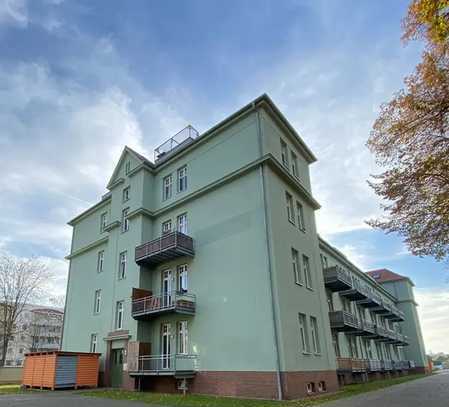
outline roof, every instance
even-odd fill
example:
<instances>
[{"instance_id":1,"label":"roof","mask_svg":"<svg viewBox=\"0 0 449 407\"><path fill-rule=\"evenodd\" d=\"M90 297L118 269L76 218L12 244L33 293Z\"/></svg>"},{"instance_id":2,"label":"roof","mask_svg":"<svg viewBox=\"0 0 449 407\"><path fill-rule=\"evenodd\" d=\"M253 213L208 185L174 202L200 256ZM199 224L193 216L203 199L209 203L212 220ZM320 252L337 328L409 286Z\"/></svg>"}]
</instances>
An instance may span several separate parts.
<instances>
[{"instance_id":1,"label":"roof","mask_svg":"<svg viewBox=\"0 0 449 407\"><path fill-rule=\"evenodd\" d=\"M396 281L407 280L411 281L408 277L398 274L387 269L375 269L377 270L373 270L366 272L369 275L376 281L379 283L390 282Z\"/></svg>"}]
</instances>

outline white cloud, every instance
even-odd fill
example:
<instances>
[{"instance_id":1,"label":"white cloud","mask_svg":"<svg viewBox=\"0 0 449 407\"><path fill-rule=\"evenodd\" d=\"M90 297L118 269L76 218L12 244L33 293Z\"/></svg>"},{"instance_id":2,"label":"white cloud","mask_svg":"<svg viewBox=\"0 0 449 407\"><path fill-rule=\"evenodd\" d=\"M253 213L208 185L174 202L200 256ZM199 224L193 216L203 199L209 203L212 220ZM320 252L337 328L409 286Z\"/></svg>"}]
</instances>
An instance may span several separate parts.
<instances>
[{"instance_id":1,"label":"white cloud","mask_svg":"<svg viewBox=\"0 0 449 407\"><path fill-rule=\"evenodd\" d=\"M26 27L28 25L29 19L26 1L24 0L0 0L0 24L4 23L17 25L22 27Z\"/></svg>"},{"instance_id":2,"label":"white cloud","mask_svg":"<svg viewBox=\"0 0 449 407\"><path fill-rule=\"evenodd\" d=\"M437 289L425 289L415 288L416 299L419 305L418 309L427 353L434 352L442 352L449 353L449 287Z\"/></svg>"}]
</instances>

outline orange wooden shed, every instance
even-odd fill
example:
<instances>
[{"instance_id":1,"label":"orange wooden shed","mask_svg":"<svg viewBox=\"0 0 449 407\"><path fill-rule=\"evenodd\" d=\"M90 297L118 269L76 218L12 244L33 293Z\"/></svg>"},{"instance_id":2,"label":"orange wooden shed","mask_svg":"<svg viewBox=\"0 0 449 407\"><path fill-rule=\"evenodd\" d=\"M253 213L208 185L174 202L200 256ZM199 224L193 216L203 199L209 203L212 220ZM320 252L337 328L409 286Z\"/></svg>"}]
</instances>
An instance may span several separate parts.
<instances>
[{"instance_id":1,"label":"orange wooden shed","mask_svg":"<svg viewBox=\"0 0 449 407\"><path fill-rule=\"evenodd\" d=\"M97 353L70 352L58 351L51 351L49 352L38 352L26 354L23 371L22 382L23 386L34 388L45 388L53 390L63 388L98 387L99 359L101 354Z\"/></svg>"}]
</instances>

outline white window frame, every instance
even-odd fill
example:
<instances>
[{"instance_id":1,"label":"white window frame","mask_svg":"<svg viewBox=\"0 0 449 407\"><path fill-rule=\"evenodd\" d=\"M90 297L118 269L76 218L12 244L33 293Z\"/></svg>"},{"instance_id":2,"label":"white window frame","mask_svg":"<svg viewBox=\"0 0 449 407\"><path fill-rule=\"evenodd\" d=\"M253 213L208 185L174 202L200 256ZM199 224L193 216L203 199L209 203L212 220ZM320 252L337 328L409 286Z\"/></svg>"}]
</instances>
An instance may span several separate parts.
<instances>
[{"instance_id":1,"label":"white window frame","mask_svg":"<svg viewBox=\"0 0 449 407\"><path fill-rule=\"evenodd\" d=\"M187 213L184 213L177 216L177 231L181 233L186 234L188 233L188 224Z\"/></svg>"},{"instance_id":2,"label":"white window frame","mask_svg":"<svg viewBox=\"0 0 449 407\"><path fill-rule=\"evenodd\" d=\"M131 169L131 162L128 160L125 164L125 175L128 175L130 173Z\"/></svg>"},{"instance_id":3,"label":"white window frame","mask_svg":"<svg viewBox=\"0 0 449 407\"><path fill-rule=\"evenodd\" d=\"M129 221L128 217L129 211L129 206L128 208L124 208L122 211L122 233L129 231Z\"/></svg>"},{"instance_id":4,"label":"white window frame","mask_svg":"<svg viewBox=\"0 0 449 407\"><path fill-rule=\"evenodd\" d=\"M287 209L288 220L293 224L295 224L295 216L293 196L288 192L285 192L286 205Z\"/></svg>"},{"instance_id":5,"label":"white window frame","mask_svg":"<svg viewBox=\"0 0 449 407\"><path fill-rule=\"evenodd\" d=\"M121 280L125 278L126 277L127 269L127 251L124 251L119 254L119 268L118 279Z\"/></svg>"},{"instance_id":6,"label":"white window frame","mask_svg":"<svg viewBox=\"0 0 449 407\"><path fill-rule=\"evenodd\" d=\"M171 173L163 178L163 201L165 201L171 198L173 193L173 176Z\"/></svg>"},{"instance_id":7,"label":"white window frame","mask_svg":"<svg viewBox=\"0 0 449 407\"><path fill-rule=\"evenodd\" d=\"M187 176L187 167L185 164L184 166L179 168L177 171L177 192L183 192L187 190L188 183Z\"/></svg>"},{"instance_id":8,"label":"white window frame","mask_svg":"<svg viewBox=\"0 0 449 407\"><path fill-rule=\"evenodd\" d=\"M104 268L104 255L105 251L103 250L102 250L98 252L97 259L97 271L98 273L103 272Z\"/></svg>"},{"instance_id":9,"label":"white window frame","mask_svg":"<svg viewBox=\"0 0 449 407\"><path fill-rule=\"evenodd\" d=\"M90 352L92 353L96 353L97 349L97 335L98 334L94 333L92 335L91 333L90 346Z\"/></svg>"},{"instance_id":10,"label":"white window frame","mask_svg":"<svg viewBox=\"0 0 449 407\"><path fill-rule=\"evenodd\" d=\"M294 275L295 283L299 285L303 285L302 271L301 268L299 258L299 253L296 249L292 247L291 249L292 265Z\"/></svg>"},{"instance_id":11,"label":"white window frame","mask_svg":"<svg viewBox=\"0 0 449 407\"><path fill-rule=\"evenodd\" d=\"M94 295L94 314L96 315L100 313L101 311L101 289L96 289Z\"/></svg>"},{"instance_id":12,"label":"white window frame","mask_svg":"<svg viewBox=\"0 0 449 407\"><path fill-rule=\"evenodd\" d=\"M312 276L311 272L310 261L309 257L303 254L302 259L304 273L305 281L306 288L313 289Z\"/></svg>"},{"instance_id":13,"label":"white window frame","mask_svg":"<svg viewBox=\"0 0 449 407\"><path fill-rule=\"evenodd\" d=\"M116 302L115 322L115 328L116 330L120 330L123 329L124 311L124 301L122 300Z\"/></svg>"},{"instance_id":14,"label":"white window frame","mask_svg":"<svg viewBox=\"0 0 449 407\"><path fill-rule=\"evenodd\" d=\"M187 292L188 290L188 265L186 264L182 264L184 265L179 265L177 268L177 287L178 291L183 292Z\"/></svg>"},{"instance_id":15,"label":"white window frame","mask_svg":"<svg viewBox=\"0 0 449 407\"><path fill-rule=\"evenodd\" d=\"M281 149L281 160L283 165L284 165L288 170L289 166L288 147L286 142L282 139L280 139Z\"/></svg>"},{"instance_id":16,"label":"white window frame","mask_svg":"<svg viewBox=\"0 0 449 407\"><path fill-rule=\"evenodd\" d=\"M122 202L124 203L128 201L129 201L130 197L130 186L129 186L125 188L124 188L122 192Z\"/></svg>"},{"instance_id":17,"label":"white window frame","mask_svg":"<svg viewBox=\"0 0 449 407\"><path fill-rule=\"evenodd\" d=\"M315 354L320 354L321 352L321 347L318 332L318 323L316 317L312 316L310 316L310 320L311 332L312 338L313 350Z\"/></svg>"},{"instance_id":18,"label":"white window frame","mask_svg":"<svg viewBox=\"0 0 449 407\"><path fill-rule=\"evenodd\" d=\"M298 159L296 153L291 150L290 152L291 154L291 161L292 175L293 175L297 178L299 178L298 171Z\"/></svg>"},{"instance_id":19,"label":"white window frame","mask_svg":"<svg viewBox=\"0 0 449 407\"><path fill-rule=\"evenodd\" d=\"M164 235L172 232L172 221L171 219L165 220L167 221L162 222L161 227L161 231L162 235Z\"/></svg>"},{"instance_id":20,"label":"white window frame","mask_svg":"<svg viewBox=\"0 0 449 407\"><path fill-rule=\"evenodd\" d=\"M188 321L184 320L178 322L178 354L180 354L184 355L188 354Z\"/></svg>"},{"instance_id":21,"label":"white window frame","mask_svg":"<svg viewBox=\"0 0 449 407\"><path fill-rule=\"evenodd\" d=\"M303 353L308 354L310 353L309 344L308 332L307 325L307 320L306 315L302 313L298 313L299 328L301 349Z\"/></svg>"},{"instance_id":22,"label":"white window frame","mask_svg":"<svg viewBox=\"0 0 449 407\"><path fill-rule=\"evenodd\" d=\"M305 227L304 212L304 208L302 204L298 201L296 201L297 218L298 222L298 226L301 231L305 232L306 228Z\"/></svg>"},{"instance_id":23,"label":"white window frame","mask_svg":"<svg viewBox=\"0 0 449 407\"><path fill-rule=\"evenodd\" d=\"M100 231L103 232L104 232L107 225L107 218L108 212L102 212L100 216Z\"/></svg>"}]
</instances>

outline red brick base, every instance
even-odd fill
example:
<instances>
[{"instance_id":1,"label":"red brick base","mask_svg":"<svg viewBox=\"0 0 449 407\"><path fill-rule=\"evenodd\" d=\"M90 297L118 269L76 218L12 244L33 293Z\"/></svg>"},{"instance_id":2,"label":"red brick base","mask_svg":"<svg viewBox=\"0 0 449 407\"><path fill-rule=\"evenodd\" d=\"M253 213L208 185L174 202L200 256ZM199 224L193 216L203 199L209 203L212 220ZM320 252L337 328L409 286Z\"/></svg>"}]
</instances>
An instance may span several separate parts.
<instances>
[{"instance_id":1,"label":"red brick base","mask_svg":"<svg viewBox=\"0 0 449 407\"><path fill-rule=\"evenodd\" d=\"M203 371L196 374L194 378L188 380L188 391L192 393L239 397L246 398L278 399L278 395L277 376L275 372L247 372L237 371L231 372ZM312 372L282 372L281 377L283 396L284 399L296 399L319 394L318 390L320 382L324 382L325 392L333 392L338 390L337 376L335 371L314 371ZM178 392L176 380L172 377L145 377L141 378L140 389L149 391L171 393ZM307 384L312 382L315 389L315 393L307 394Z\"/></svg>"}]
</instances>

